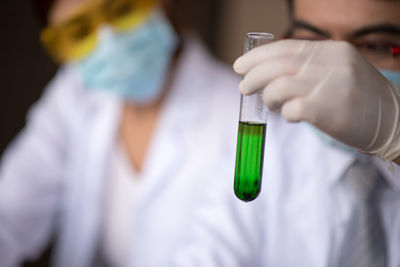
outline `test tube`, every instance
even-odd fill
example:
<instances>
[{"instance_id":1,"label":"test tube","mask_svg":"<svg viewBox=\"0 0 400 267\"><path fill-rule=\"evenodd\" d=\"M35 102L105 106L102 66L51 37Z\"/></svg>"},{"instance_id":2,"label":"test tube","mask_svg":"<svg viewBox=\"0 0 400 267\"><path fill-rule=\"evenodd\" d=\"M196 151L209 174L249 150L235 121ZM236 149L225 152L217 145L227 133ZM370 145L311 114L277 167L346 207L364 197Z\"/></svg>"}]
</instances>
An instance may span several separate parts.
<instances>
[{"instance_id":1,"label":"test tube","mask_svg":"<svg viewBox=\"0 0 400 267\"><path fill-rule=\"evenodd\" d=\"M239 121L237 143L234 184L234 191L236 196L241 200L247 202L251 201L257 198L261 190L264 154L265 139L267 124L268 108L263 104L262 97L262 87L259 91L251 95L241 95ZM245 43L244 53L245 53L256 47L272 42L274 35L267 33L247 33Z\"/></svg>"}]
</instances>

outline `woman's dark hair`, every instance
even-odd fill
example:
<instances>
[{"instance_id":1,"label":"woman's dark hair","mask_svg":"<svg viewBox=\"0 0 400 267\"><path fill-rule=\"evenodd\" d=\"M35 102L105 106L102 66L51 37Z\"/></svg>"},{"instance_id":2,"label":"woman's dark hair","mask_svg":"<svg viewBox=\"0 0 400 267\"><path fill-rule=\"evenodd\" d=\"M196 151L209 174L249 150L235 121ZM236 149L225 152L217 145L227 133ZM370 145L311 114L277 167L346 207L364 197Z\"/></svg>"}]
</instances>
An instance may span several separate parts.
<instances>
[{"instance_id":1,"label":"woman's dark hair","mask_svg":"<svg viewBox=\"0 0 400 267\"><path fill-rule=\"evenodd\" d=\"M44 27L48 22L48 16L51 8L54 2L54 0L32 0L32 3L33 11L41 26Z\"/></svg>"}]
</instances>

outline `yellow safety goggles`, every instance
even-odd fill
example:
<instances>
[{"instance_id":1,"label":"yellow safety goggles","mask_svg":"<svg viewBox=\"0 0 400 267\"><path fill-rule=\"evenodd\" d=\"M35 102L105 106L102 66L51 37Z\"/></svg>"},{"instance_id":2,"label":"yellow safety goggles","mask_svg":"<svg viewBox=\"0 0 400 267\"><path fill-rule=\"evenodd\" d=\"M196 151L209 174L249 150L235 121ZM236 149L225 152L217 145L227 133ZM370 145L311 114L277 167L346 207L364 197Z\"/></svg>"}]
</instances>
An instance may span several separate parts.
<instances>
[{"instance_id":1,"label":"yellow safety goggles","mask_svg":"<svg viewBox=\"0 0 400 267\"><path fill-rule=\"evenodd\" d=\"M54 60L59 63L78 60L88 55L96 46L98 42L98 29L100 25L107 24L114 28L117 32L122 32L136 27L147 18L151 10L158 4L159 0L102 0L89 3L89 4L82 6L67 19L60 23L46 27L41 33L40 37L41 41Z\"/></svg>"}]
</instances>

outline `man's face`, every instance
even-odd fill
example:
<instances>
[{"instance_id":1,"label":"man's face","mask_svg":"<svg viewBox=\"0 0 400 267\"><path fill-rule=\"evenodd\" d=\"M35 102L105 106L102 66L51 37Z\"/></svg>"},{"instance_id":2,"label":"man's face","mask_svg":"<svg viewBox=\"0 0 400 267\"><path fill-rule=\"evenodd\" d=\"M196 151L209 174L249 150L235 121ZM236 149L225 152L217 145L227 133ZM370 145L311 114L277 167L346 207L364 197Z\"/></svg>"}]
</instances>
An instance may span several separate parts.
<instances>
[{"instance_id":1,"label":"man's face","mask_svg":"<svg viewBox=\"0 0 400 267\"><path fill-rule=\"evenodd\" d=\"M379 68L400 70L400 53L395 56L400 44L400 0L294 0L293 21L291 34L291 38L319 40L328 39L349 41L356 45L360 52L374 65Z\"/></svg>"}]
</instances>

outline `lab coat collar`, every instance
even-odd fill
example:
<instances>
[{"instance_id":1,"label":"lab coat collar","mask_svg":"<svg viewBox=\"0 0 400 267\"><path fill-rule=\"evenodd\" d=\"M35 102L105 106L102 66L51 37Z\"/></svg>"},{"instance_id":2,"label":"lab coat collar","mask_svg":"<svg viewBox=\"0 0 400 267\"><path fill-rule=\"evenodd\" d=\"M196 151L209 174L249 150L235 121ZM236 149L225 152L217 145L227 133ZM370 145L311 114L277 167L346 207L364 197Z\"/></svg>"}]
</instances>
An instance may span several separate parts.
<instances>
[{"instance_id":1,"label":"lab coat collar","mask_svg":"<svg viewBox=\"0 0 400 267\"><path fill-rule=\"evenodd\" d=\"M390 163L386 162L379 158L373 156L372 160L375 165L381 173L385 178L388 183L391 187L393 189L398 192L400 192L400 166L394 163Z\"/></svg>"},{"instance_id":2,"label":"lab coat collar","mask_svg":"<svg viewBox=\"0 0 400 267\"><path fill-rule=\"evenodd\" d=\"M302 177L312 176L317 178L319 177L323 177L328 186L332 187L338 183L340 179L348 168L355 160L355 155L329 145L322 141L313 131L307 123L302 123L298 124L288 124L284 127L294 128L289 130L289 137L282 137L294 151L289 152L291 155L284 157L295 157L291 160L301 160L302 164L295 164L295 168L299 168L294 172L300 173ZM299 155L305 155L299 159ZM303 140L303 142L298 142L298 140ZM303 146L307 143L307 147Z\"/></svg>"},{"instance_id":3,"label":"lab coat collar","mask_svg":"<svg viewBox=\"0 0 400 267\"><path fill-rule=\"evenodd\" d=\"M188 123L197 123L202 120L200 105L206 101L205 96L202 92L203 88L200 87L209 83L204 79L211 76L207 74L210 70L210 61L213 61L203 45L201 43L195 36L186 36L184 39L184 44L181 56L176 68L175 77L172 83L171 91L166 102L169 108L169 116L172 118L170 119L180 123L181 127L186 127ZM193 101L194 97L197 101Z\"/></svg>"},{"instance_id":4,"label":"lab coat collar","mask_svg":"<svg viewBox=\"0 0 400 267\"><path fill-rule=\"evenodd\" d=\"M400 166L393 163L393 171L388 167L390 167L388 163L378 158L373 156L369 156L359 153L359 154L350 152L337 148L325 143L317 137L314 143L318 148L315 149L321 149L325 150L325 154L326 162L336 162L336 165L332 164L326 166L327 173L333 173L327 176L331 185L336 184L340 182L345 172L356 160L360 160L369 161L377 167L388 184L392 189L396 191L400 191Z\"/></svg>"},{"instance_id":5,"label":"lab coat collar","mask_svg":"<svg viewBox=\"0 0 400 267\"><path fill-rule=\"evenodd\" d=\"M192 143L191 134L201 127L202 123L207 119L202 116L203 105L207 101L206 97L202 92L203 86L208 83L204 81L204 77L208 77L210 63L209 56L205 49L195 37L191 36L185 39L184 48L177 64L174 76L169 93L163 105L155 132L149 148L141 175L143 179L143 190L139 193L144 197L138 196L144 203L150 201L152 196L163 190L170 181L164 178L174 176L170 174L175 172L180 168L185 156L185 149ZM193 97L197 100L193 102Z\"/></svg>"},{"instance_id":6,"label":"lab coat collar","mask_svg":"<svg viewBox=\"0 0 400 267\"><path fill-rule=\"evenodd\" d=\"M396 191L400 191L400 166L393 164L393 170L391 170L391 166L386 162L374 156L369 156L362 154L356 154L338 149L328 145L327 148L329 152L327 153L333 162L338 161L341 159L344 163L340 165L341 175L332 176L330 181L332 185L341 182L343 178L345 172L354 162L358 160L370 162L372 164L378 169L390 188Z\"/></svg>"}]
</instances>

